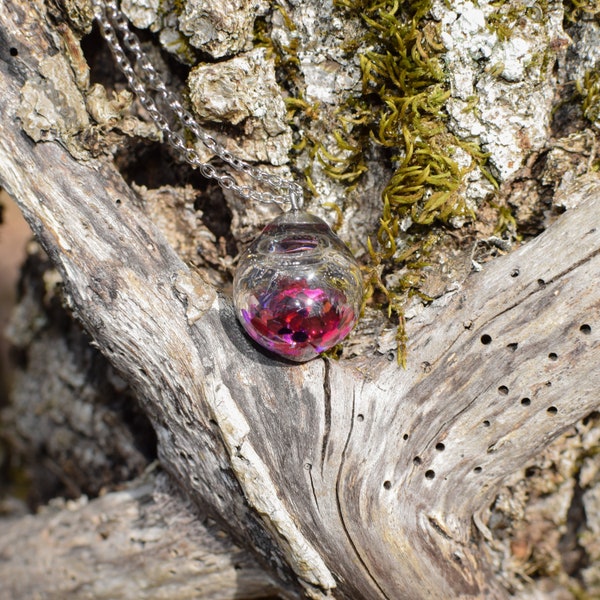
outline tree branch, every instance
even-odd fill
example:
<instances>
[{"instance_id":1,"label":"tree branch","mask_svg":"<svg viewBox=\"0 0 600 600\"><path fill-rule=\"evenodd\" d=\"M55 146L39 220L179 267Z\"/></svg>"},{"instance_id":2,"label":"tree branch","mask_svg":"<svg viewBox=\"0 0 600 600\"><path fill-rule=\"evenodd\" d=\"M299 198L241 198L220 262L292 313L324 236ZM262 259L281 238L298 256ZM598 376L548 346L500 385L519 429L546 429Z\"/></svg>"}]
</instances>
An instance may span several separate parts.
<instances>
[{"instance_id":1,"label":"tree branch","mask_svg":"<svg viewBox=\"0 0 600 600\"><path fill-rule=\"evenodd\" d=\"M303 365L288 365L265 355L245 338L236 322L229 300L219 296L178 258L151 222L136 207L137 199L112 166L93 160L78 162L56 143L32 143L15 125L0 138L0 179L20 206L48 254L61 271L72 308L100 349L136 388L158 435L160 461L188 494L273 566L291 594L303 593L314 598L501 598L504 594L490 576L481 544L474 544L472 528L506 476L527 463L567 427L598 406L600 344L598 335L600 251L599 185L590 190L589 199L565 215L543 235L470 278L463 289L433 305L409 323L410 365L404 372L384 359L367 358L342 365L319 359ZM41 9L40 2L7 1L1 13L2 48L0 113L5 123L16 123L20 89L55 43L28 4ZM15 58L5 50L20 41L24 29L32 39Z\"/></svg>"},{"instance_id":2,"label":"tree branch","mask_svg":"<svg viewBox=\"0 0 600 600\"><path fill-rule=\"evenodd\" d=\"M155 469L121 491L107 494L88 503L85 499L44 509L41 514L12 521L0 522L0 536L2 543L0 570L4 594L12 598L78 598L87 597L96 599L139 598L151 599L168 598L222 600L238 597L239 590L244 590L244 599L276 597L278 588L252 556L234 545L225 533L181 496L165 475Z\"/></svg>"}]
</instances>

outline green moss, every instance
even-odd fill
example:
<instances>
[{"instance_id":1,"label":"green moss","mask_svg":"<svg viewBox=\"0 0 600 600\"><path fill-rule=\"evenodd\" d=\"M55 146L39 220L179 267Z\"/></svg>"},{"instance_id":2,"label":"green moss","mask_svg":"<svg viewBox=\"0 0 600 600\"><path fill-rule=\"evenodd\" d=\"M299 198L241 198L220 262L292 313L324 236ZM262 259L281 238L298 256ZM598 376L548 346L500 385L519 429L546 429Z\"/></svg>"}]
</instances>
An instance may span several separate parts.
<instances>
[{"instance_id":1,"label":"green moss","mask_svg":"<svg viewBox=\"0 0 600 600\"><path fill-rule=\"evenodd\" d=\"M292 98L296 97L299 83L299 76L298 39L291 35L291 42L287 45L283 45L275 42L271 36L271 23L268 17L256 18L254 25L254 45L257 47L263 47L267 49L267 57L273 59L276 67L281 73L280 81L285 81ZM274 10L280 12L283 18L285 26L291 34L296 30L296 27L286 10L276 2L272 2Z\"/></svg>"},{"instance_id":2,"label":"green moss","mask_svg":"<svg viewBox=\"0 0 600 600\"><path fill-rule=\"evenodd\" d=\"M519 242L522 238L517 232L517 223L510 207L506 205L499 205L493 202L492 201L491 206L496 209L498 216L497 222L494 231L494 235L501 236L507 232L515 239Z\"/></svg>"},{"instance_id":3,"label":"green moss","mask_svg":"<svg viewBox=\"0 0 600 600\"><path fill-rule=\"evenodd\" d=\"M354 37L342 46L350 56L358 55L362 77L362 93L345 98L338 108L334 127L327 126L335 141L335 148L328 147L308 134L298 136L295 150L309 158L304 174L307 188L316 194L311 180L315 163L331 178L347 185L348 193L355 188L368 168L365 156L373 143L387 150L394 171L382 194L382 210L379 229L375 237L367 241L371 262L365 269L367 288L365 301L381 306L397 324L398 362L405 365L407 343L403 308L414 295L430 300L421 290L430 255L441 246L446 225L453 219L474 219L462 196L463 178L472 168L480 168L486 177L493 179L484 168L487 157L476 144L463 142L447 130L444 106L450 95L441 59L444 49L439 39L438 25L425 18L431 6L430 0L405 1L393 0L334 0L334 4L349 18L361 21L364 32L362 40ZM310 130L309 120L331 117L320 113L320 107L307 102L301 97L296 48L278 48L269 37L268 21L258 25L256 40L273 52L291 96L287 99L288 115L297 132ZM461 167L453 156L459 148L473 158L468 168ZM386 284L387 274L400 271L404 275L392 285ZM469 110L474 110L477 98L473 98ZM288 18L285 22L290 31L293 24Z\"/></svg>"},{"instance_id":4,"label":"green moss","mask_svg":"<svg viewBox=\"0 0 600 600\"><path fill-rule=\"evenodd\" d=\"M198 59L197 50L190 43L188 38L179 31L178 36L177 43L171 42L168 46L168 51L175 55L180 61L189 66L196 64ZM185 0L173 0L172 2L164 0L160 0L157 12L159 18L164 18L173 12L178 15L184 14L185 6Z\"/></svg>"},{"instance_id":5,"label":"green moss","mask_svg":"<svg viewBox=\"0 0 600 600\"><path fill-rule=\"evenodd\" d=\"M487 157L475 144L464 143L447 130L444 106L450 95L441 60L443 48L438 36L438 25L425 19L432 3L423 0L415 2L352 0L334 0L336 4L364 23L366 31L362 46L368 50L359 55L362 75L362 96L348 99L338 116L342 126L335 135L344 160L330 160L327 173L356 185L366 166L363 159L367 145L373 143L389 149L395 169L382 194L382 214L376 240L370 240L368 245L372 263L367 272L367 301L381 304L398 324L398 361L404 365L406 360L406 340L404 310L407 300L415 295L429 301L421 290L429 255L441 243L444 226L453 218L474 218L461 193L464 176L471 169L485 164ZM452 157L457 148L464 150L474 159L469 169L462 168ZM386 285L386 274L401 269L404 274L394 286ZM407 224L407 217L412 224L402 233L401 223Z\"/></svg>"},{"instance_id":6,"label":"green moss","mask_svg":"<svg viewBox=\"0 0 600 600\"><path fill-rule=\"evenodd\" d=\"M582 103L583 116L591 122L600 124L600 68L587 71L584 76L584 80L578 84L578 91L583 100Z\"/></svg>"},{"instance_id":7,"label":"green moss","mask_svg":"<svg viewBox=\"0 0 600 600\"><path fill-rule=\"evenodd\" d=\"M571 22L575 22L583 18L593 18L600 19L600 2L597 0L569 0L564 3L565 19Z\"/></svg>"},{"instance_id":8,"label":"green moss","mask_svg":"<svg viewBox=\"0 0 600 600\"><path fill-rule=\"evenodd\" d=\"M186 4L185 0L160 0L158 14L163 15L174 12L178 15L182 15L184 13Z\"/></svg>"},{"instance_id":9,"label":"green moss","mask_svg":"<svg viewBox=\"0 0 600 600\"><path fill-rule=\"evenodd\" d=\"M486 23L488 30L495 33L500 41L505 41L510 39L518 29L518 24L524 19L539 23L543 22L548 10L548 0L538 0L532 5L528 2L522 2L514 0L499 0L490 4L495 10L486 17Z\"/></svg>"},{"instance_id":10,"label":"green moss","mask_svg":"<svg viewBox=\"0 0 600 600\"><path fill-rule=\"evenodd\" d=\"M487 27L491 32L495 32L500 41L506 41L512 37L514 30L513 26L507 18L499 12L495 12L488 16L487 21Z\"/></svg>"},{"instance_id":11,"label":"green moss","mask_svg":"<svg viewBox=\"0 0 600 600\"><path fill-rule=\"evenodd\" d=\"M524 17L527 13L527 8L524 3L512 1L501 0L490 4L497 10L487 15L486 22L488 30L495 33L500 41L505 41L511 38L515 31L515 26L518 20Z\"/></svg>"}]
</instances>

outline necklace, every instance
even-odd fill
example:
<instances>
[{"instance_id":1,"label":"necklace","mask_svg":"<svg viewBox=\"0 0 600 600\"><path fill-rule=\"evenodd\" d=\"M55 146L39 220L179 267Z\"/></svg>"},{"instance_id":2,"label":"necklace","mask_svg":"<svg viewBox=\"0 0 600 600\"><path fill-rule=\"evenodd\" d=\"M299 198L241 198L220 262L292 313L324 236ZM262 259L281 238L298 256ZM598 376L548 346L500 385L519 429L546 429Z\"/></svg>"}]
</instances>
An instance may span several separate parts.
<instances>
[{"instance_id":1,"label":"necklace","mask_svg":"<svg viewBox=\"0 0 600 600\"><path fill-rule=\"evenodd\" d=\"M202 129L192 115L166 86L142 49L136 35L130 31L127 18L121 11L116 0L93 0L96 19L118 66L125 76L131 89L169 144L206 178L216 180L222 188L231 190L246 200L289 206L290 210L272 221L240 257L233 283L233 299L237 317L248 335L264 348L287 359L298 362L309 360L343 340L350 332L358 320L363 292L363 284L359 265L350 251L323 220L303 210L303 190L298 184L258 169L233 155ZM211 164L203 163L194 149L187 145L182 135L171 126L149 92L152 88L179 121L216 156L233 169L248 175L260 185L270 188L272 192L258 191L249 186L239 185L231 174L218 171ZM127 53L135 58L136 70Z\"/></svg>"}]
</instances>

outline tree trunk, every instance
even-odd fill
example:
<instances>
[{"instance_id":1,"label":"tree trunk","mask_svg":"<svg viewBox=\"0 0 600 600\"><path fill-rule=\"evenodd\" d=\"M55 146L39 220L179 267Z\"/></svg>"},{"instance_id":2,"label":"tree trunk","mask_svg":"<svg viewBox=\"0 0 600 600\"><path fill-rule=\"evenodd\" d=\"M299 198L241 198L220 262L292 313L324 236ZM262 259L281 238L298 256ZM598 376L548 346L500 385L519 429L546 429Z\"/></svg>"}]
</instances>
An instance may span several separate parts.
<instances>
[{"instance_id":1,"label":"tree trunk","mask_svg":"<svg viewBox=\"0 0 600 600\"><path fill-rule=\"evenodd\" d=\"M57 123L86 117L74 115L78 67L49 24L41 0L6 0L1 10L0 112L4 126L0 144L0 182L18 203L45 251L61 274L68 306L101 352L132 387L157 436L159 463L182 492L170 486L162 475L89 502L0 524L0 578L13 597L250 598L273 594L291 598L505 598L508 592L494 572L486 525L489 508L507 478L527 465L562 433L600 407L599 387L600 243L600 180L578 180L565 192L573 205L540 236L469 277L459 288L438 298L407 323L410 360L403 370L385 356L366 356L338 362L323 357L297 366L278 361L250 344L236 321L231 302L177 255L110 160L76 155L76 142L34 141L22 131L24 87L39 82L50 88L49 60L65 87L54 89ZM206 514L219 525L206 525Z\"/></svg>"}]
</instances>

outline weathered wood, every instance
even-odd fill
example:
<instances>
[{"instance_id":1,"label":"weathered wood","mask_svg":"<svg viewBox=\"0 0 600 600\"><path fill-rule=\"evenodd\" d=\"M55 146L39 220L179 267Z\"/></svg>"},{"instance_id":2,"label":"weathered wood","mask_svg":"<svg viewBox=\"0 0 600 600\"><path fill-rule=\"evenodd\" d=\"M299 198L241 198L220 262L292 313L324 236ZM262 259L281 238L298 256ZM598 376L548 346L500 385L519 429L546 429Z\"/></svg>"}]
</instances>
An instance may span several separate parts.
<instances>
[{"instance_id":1,"label":"weathered wood","mask_svg":"<svg viewBox=\"0 0 600 600\"><path fill-rule=\"evenodd\" d=\"M246 599L276 597L277 587L253 557L233 544L225 533L180 495L164 474L154 469L122 491L114 492L88 502L84 496L80 501L48 507L41 514L14 521L0 522L2 549L0 560L0 578L2 582L2 596L6 598L20 598L117 600L123 598L156 599L186 599L227 600L235 597L241 588Z\"/></svg>"},{"instance_id":2,"label":"weathered wood","mask_svg":"<svg viewBox=\"0 0 600 600\"><path fill-rule=\"evenodd\" d=\"M384 359L367 358L342 364L320 359L304 365L287 365L263 354L243 336L227 298L223 298L180 261L151 222L136 207L137 199L111 165L100 161L76 162L58 143L34 143L14 126L0 138L0 179L19 204L42 244L61 272L72 308L100 349L137 390L158 437L160 462L198 505L202 505L276 570L290 597L304 593L314 598L502 598L505 594L489 574L482 536L481 516L505 477L524 465L571 424L598 407L600 291L596 283L600 270L600 185L590 187L587 200L565 214L543 235L471 277L462 290L442 298L409 323L410 363L405 371ZM4 123L16 123L20 89L55 45L35 11L43 9L41 1L8 0L0 13L2 44L0 113ZM36 42L23 45L23 32ZM6 49L19 46L18 58Z\"/></svg>"}]
</instances>

